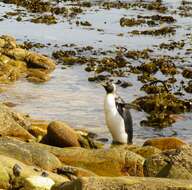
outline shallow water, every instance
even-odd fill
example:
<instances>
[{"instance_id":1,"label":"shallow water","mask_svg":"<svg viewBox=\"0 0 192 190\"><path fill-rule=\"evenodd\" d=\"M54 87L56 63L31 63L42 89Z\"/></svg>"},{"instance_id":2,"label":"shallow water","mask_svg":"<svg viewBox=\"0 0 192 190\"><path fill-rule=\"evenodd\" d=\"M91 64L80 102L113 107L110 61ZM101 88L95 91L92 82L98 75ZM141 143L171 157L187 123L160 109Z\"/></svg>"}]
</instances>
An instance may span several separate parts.
<instances>
[{"instance_id":1,"label":"shallow water","mask_svg":"<svg viewBox=\"0 0 192 190\"><path fill-rule=\"evenodd\" d=\"M85 128L91 131L99 133L99 137L105 137L110 138L110 136L104 122L103 105L103 101L105 93L103 89L97 84L88 82L87 79L91 74L84 71L84 66L78 65L62 69L59 65L52 75L52 80L43 84L36 84L30 83L23 79L10 86L4 86L8 89L0 96L2 100L16 103L18 105L13 109L27 113L36 118L51 120L61 120L66 121L76 128ZM36 50L49 55L55 49L54 44L60 45L73 43L77 46L92 46L96 49L109 50L114 50L119 46L132 50L148 48L153 49L153 45L157 45L163 42L168 42L168 40L174 40L178 41L183 39L187 42L186 34L192 31L191 27L192 17L183 18L175 14L173 15L177 20L176 26L182 26L177 29L176 35L155 37L153 36L132 36L127 33L140 27L122 28L119 24L119 19L123 16L128 16L135 17L139 14L144 15L158 14L156 11L115 9L96 11L99 7L93 7L82 14L78 16L78 20L87 20L92 23L92 27L77 27L75 23L76 19L72 20L72 24L64 20L56 25L34 24L28 21L18 22L13 19L8 19L0 22L0 34L8 34L14 36L21 42L27 40L44 43L51 43L52 45L46 48ZM186 118L182 121L178 122L171 127L161 130L157 130L147 127L140 127L139 122L145 117L145 113L131 110L134 122L134 141L141 144L147 138L157 136L169 136L176 135L192 143L191 135L192 135L191 125L192 113L185 114ZM133 86L126 89L119 88L119 93L128 103L144 93L138 89L143 85L136 80L136 75L130 75L125 79L133 83ZM16 7L13 5L6 5L0 2L0 17L8 11L13 11ZM174 10L175 8L179 6L181 1L166 0L165 3ZM161 50L156 54L170 54L169 51ZM170 52L173 54L179 54L177 50ZM105 32L98 32L97 29L103 29ZM123 32L124 36L118 36L116 35ZM144 29L148 28L148 25L141 28ZM180 53L184 54L180 49Z\"/></svg>"}]
</instances>

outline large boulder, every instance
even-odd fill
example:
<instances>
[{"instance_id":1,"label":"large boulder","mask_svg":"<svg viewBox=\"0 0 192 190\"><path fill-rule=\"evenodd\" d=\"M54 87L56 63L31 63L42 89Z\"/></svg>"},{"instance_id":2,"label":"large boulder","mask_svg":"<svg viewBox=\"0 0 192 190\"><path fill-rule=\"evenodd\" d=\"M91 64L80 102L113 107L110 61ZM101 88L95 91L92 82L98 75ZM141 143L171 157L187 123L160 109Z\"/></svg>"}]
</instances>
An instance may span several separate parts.
<instances>
[{"instance_id":1,"label":"large boulder","mask_svg":"<svg viewBox=\"0 0 192 190\"><path fill-rule=\"evenodd\" d=\"M165 151L160 154L158 154L146 159L144 166L144 170L145 176L152 177L164 177L182 179L192 179L192 148L191 148L187 146L182 148Z\"/></svg>"},{"instance_id":2,"label":"large boulder","mask_svg":"<svg viewBox=\"0 0 192 190\"><path fill-rule=\"evenodd\" d=\"M14 112L9 108L6 106L2 104L0 104L0 135L3 136L7 136L16 137L26 141L27 140L33 140L34 138L27 130L30 124L26 118L21 115Z\"/></svg>"},{"instance_id":3,"label":"large boulder","mask_svg":"<svg viewBox=\"0 0 192 190\"><path fill-rule=\"evenodd\" d=\"M190 180L178 180L158 178L153 178L133 177L91 177L87 178L80 178L76 180L71 182L67 182L60 185L56 185L52 187L52 190L103 190L154 190L182 190L191 190L192 188L192 181Z\"/></svg>"},{"instance_id":4,"label":"large boulder","mask_svg":"<svg viewBox=\"0 0 192 190\"><path fill-rule=\"evenodd\" d=\"M161 150L175 149L180 148L185 145L188 145L185 142L178 138L174 137L164 137L160 138L156 138L150 139L145 142L143 146L153 146Z\"/></svg>"},{"instance_id":5,"label":"large boulder","mask_svg":"<svg viewBox=\"0 0 192 190\"><path fill-rule=\"evenodd\" d=\"M67 124L63 122L55 121L49 124L47 131L47 140L50 145L61 147L80 147L80 145L78 139L79 138L75 130L72 128Z\"/></svg>"},{"instance_id":6,"label":"large boulder","mask_svg":"<svg viewBox=\"0 0 192 190\"><path fill-rule=\"evenodd\" d=\"M143 176L143 166L145 159L139 155L133 152L119 148L101 149L86 149L78 147L66 148L61 148L44 145L40 143L36 145L39 146L46 150L47 150L52 153L59 158L59 160L65 164L77 167L80 167L91 171L98 175L105 176L124 176L128 175L135 176Z\"/></svg>"},{"instance_id":7,"label":"large boulder","mask_svg":"<svg viewBox=\"0 0 192 190\"><path fill-rule=\"evenodd\" d=\"M34 146L37 144L31 144L8 137L1 137L0 140L0 154L5 155L9 157L11 157L21 161L26 164L31 165L37 166L39 167L50 171L56 168L61 167L61 163L56 156L55 156L51 153L50 153L46 150L37 146Z\"/></svg>"}]
</instances>

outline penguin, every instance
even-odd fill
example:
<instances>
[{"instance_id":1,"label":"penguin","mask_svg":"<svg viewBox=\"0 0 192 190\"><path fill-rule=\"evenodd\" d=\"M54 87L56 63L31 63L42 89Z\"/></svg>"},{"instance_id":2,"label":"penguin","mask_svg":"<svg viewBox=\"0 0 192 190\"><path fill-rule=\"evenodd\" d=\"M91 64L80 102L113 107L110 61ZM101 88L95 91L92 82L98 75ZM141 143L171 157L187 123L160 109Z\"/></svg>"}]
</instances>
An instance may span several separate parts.
<instances>
[{"instance_id":1,"label":"penguin","mask_svg":"<svg viewBox=\"0 0 192 190\"><path fill-rule=\"evenodd\" d=\"M133 134L133 127L132 118L128 107L121 97L118 97L116 93L116 85L109 82L108 82L104 84L102 84L106 91L106 95L104 101L104 106L105 118L106 124L112 136L113 140L113 142L124 144L132 144Z\"/></svg>"}]
</instances>

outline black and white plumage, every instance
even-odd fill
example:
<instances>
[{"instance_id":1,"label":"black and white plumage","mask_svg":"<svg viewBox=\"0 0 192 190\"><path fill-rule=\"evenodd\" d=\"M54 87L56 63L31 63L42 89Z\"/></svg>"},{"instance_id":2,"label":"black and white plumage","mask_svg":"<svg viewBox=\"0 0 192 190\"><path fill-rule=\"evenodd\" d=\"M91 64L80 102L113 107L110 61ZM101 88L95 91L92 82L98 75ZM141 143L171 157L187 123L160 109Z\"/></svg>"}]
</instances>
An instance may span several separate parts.
<instances>
[{"instance_id":1,"label":"black and white plumage","mask_svg":"<svg viewBox=\"0 0 192 190\"><path fill-rule=\"evenodd\" d=\"M113 141L121 143L127 143L131 144L132 143L133 133L132 118L129 109L127 105L121 98L117 96L116 91L116 87L115 85L110 83L105 83L107 84L103 85L107 93L105 97L104 104L104 108L105 114L106 124L109 130L112 135L113 139Z\"/></svg>"}]
</instances>

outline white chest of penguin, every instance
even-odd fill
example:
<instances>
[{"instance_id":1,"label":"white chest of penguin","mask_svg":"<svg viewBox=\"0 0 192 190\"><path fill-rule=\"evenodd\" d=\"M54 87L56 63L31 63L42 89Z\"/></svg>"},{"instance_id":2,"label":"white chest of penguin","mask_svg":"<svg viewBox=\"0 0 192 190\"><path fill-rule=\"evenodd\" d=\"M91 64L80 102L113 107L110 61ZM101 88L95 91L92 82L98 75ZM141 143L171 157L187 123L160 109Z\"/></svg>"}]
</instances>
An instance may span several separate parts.
<instances>
[{"instance_id":1,"label":"white chest of penguin","mask_svg":"<svg viewBox=\"0 0 192 190\"><path fill-rule=\"evenodd\" d=\"M125 126L123 118L121 116L118 111L116 107L115 99L115 95L111 93L105 96L104 105L105 116L106 124L108 128L112 135L114 141L116 141L122 143L127 143L127 133L125 131Z\"/></svg>"}]
</instances>

